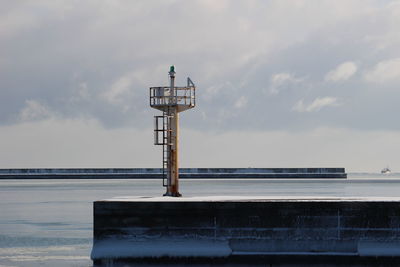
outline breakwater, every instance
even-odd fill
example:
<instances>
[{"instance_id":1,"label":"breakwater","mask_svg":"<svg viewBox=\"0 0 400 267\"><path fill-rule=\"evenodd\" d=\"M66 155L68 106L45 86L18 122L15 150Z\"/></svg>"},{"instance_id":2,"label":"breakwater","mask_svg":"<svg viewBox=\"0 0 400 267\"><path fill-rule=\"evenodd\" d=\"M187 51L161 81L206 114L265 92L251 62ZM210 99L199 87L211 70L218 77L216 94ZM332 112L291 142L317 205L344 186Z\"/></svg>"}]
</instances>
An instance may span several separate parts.
<instances>
[{"instance_id":1,"label":"breakwater","mask_svg":"<svg viewBox=\"0 0 400 267\"><path fill-rule=\"evenodd\" d=\"M237 263L245 258L245 262L250 263L257 260L264 266L272 266L273 262L285 267L295 263L319 263L326 266L372 266L384 262L400 262L400 198L362 198L262 197L204 197L180 198L160 197L156 198L140 197L125 197L94 202L94 241L91 257L95 266L129 266L124 264L132 262L193 262L197 261L210 263L212 258L215 263L229 264L229 260Z\"/></svg>"},{"instance_id":2,"label":"breakwater","mask_svg":"<svg viewBox=\"0 0 400 267\"><path fill-rule=\"evenodd\" d=\"M271 178L296 179L313 178L317 179L326 178L348 178L344 168L180 168L179 170L181 179L215 179L219 178L228 179L242 178L263 179ZM147 179L153 179L162 178L162 169L158 168L63 168L65 169L57 168L52 169L46 168L38 168L36 169L30 168L28 169L0 169L0 179Z\"/></svg>"}]
</instances>

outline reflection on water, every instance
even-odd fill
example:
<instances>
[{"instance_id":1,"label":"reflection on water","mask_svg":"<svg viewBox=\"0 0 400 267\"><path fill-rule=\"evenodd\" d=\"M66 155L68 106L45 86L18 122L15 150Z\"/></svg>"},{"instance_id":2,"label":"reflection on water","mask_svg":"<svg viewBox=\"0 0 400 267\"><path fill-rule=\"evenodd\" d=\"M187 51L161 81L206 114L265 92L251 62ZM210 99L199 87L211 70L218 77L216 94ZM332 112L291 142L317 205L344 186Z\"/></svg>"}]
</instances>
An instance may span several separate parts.
<instances>
[{"instance_id":1,"label":"reflection on water","mask_svg":"<svg viewBox=\"0 0 400 267\"><path fill-rule=\"evenodd\" d=\"M0 180L0 266L92 266L89 258L92 238L92 201L119 196L159 196L164 193L161 180ZM387 197L400 197L400 174L385 175L377 174L351 174L347 180L332 179L300 180L257 179L195 180L181 180L181 191L186 196L226 195L255 196L320 196Z\"/></svg>"}]
</instances>

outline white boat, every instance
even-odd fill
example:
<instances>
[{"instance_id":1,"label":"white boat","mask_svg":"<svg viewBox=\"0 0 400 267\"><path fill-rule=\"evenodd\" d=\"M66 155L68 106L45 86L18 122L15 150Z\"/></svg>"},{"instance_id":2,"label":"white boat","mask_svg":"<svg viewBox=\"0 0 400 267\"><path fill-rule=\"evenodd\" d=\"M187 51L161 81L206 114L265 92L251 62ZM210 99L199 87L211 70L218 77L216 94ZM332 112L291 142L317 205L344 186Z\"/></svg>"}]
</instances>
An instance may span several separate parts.
<instances>
[{"instance_id":1,"label":"white boat","mask_svg":"<svg viewBox=\"0 0 400 267\"><path fill-rule=\"evenodd\" d=\"M390 174L391 173L391 169L390 171L389 167L387 167L381 170L382 175L383 174Z\"/></svg>"}]
</instances>

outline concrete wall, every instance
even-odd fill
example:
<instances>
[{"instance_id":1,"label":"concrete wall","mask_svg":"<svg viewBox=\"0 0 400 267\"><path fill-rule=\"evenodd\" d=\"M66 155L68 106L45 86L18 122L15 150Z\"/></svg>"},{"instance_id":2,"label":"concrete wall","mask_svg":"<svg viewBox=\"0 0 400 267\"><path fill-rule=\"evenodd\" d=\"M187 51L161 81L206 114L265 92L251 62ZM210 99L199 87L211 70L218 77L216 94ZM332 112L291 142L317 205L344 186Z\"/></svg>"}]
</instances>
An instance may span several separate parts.
<instances>
[{"instance_id":1,"label":"concrete wall","mask_svg":"<svg viewBox=\"0 0 400 267\"><path fill-rule=\"evenodd\" d=\"M358 259L381 257L389 257L398 260L400 256L400 199L381 200L377 199L292 199L242 198L236 199L178 198L143 198L139 199L117 199L105 201L95 201L94 206L94 241L92 258L97 265L118 259L127 261L142 258L167 257L171 258L204 257L222 258L236 256L258 256L262 255L279 256L302 255L324 257L352 257Z\"/></svg>"},{"instance_id":2,"label":"concrete wall","mask_svg":"<svg viewBox=\"0 0 400 267\"><path fill-rule=\"evenodd\" d=\"M205 178L346 178L345 168L180 168L180 178L186 179ZM0 169L0 179L55 179L59 178L78 179L131 179L154 178L161 178L162 169L158 168L109 168L97 169L81 168L79 169Z\"/></svg>"}]
</instances>

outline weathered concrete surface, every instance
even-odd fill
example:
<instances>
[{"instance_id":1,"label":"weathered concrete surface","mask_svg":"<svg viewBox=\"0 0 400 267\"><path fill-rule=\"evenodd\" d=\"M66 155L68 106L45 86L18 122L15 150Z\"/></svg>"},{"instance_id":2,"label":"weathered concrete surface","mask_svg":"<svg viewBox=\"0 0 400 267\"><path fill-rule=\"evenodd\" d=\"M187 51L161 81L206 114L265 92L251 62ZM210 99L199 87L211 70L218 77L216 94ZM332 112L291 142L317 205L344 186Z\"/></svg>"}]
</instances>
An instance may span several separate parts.
<instances>
[{"instance_id":1,"label":"weathered concrete surface","mask_svg":"<svg viewBox=\"0 0 400 267\"><path fill-rule=\"evenodd\" d=\"M236 178L287 178L291 179L300 178L348 178L344 168L180 168L180 178L185 179L204 179L227 178L231 179ZM162 178L162 169L158 168L118 168L96 169L82 168L80 169L0 169L0 179L142 179L146 178L151 179Z\"/></svg>"},{"instance_id":2,"label":"weathered concrete surface","mask_svg":"<svg viewBox=\"0 0 400 267\"><path fill-rule=\"evenodd\" d=\"M119 198L94 202L94 243L91 257L96 265L100 266L105 262L126 262L158 258L179 260L190 258L197 259L207 257L229 259L233 257L247 257L249 260L262 257L268 259L285 256L282 262L290 263L294 257L301 257L307 261L314 257L320 261L334 257L345 265L360 266L367 266L377 257L387 261L387 257L399 263L400 255L400 198L298 198L239 197L155 198Z\"/></svg>"}]
</instances>

